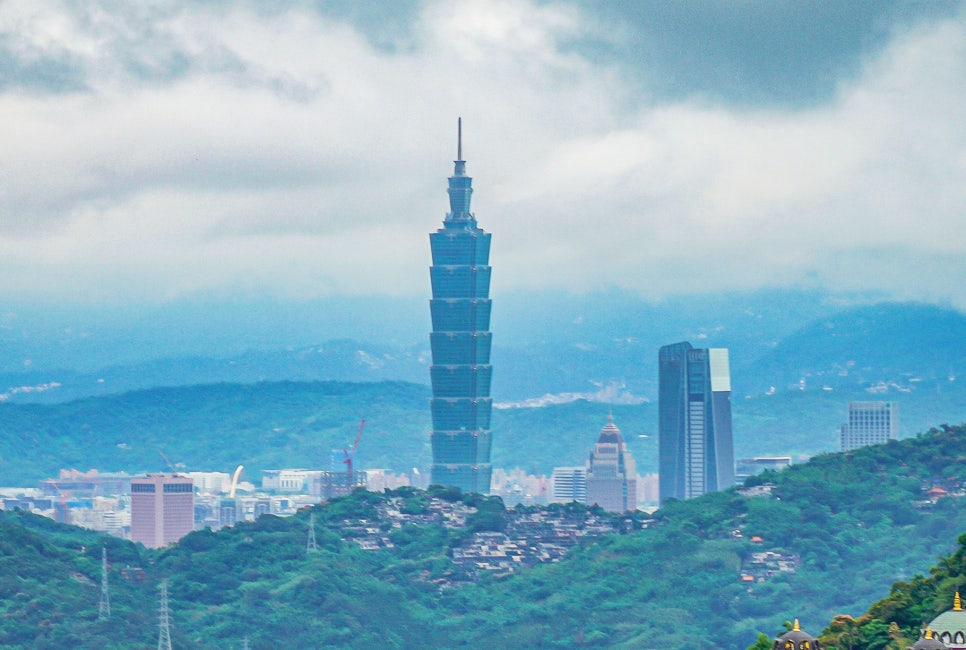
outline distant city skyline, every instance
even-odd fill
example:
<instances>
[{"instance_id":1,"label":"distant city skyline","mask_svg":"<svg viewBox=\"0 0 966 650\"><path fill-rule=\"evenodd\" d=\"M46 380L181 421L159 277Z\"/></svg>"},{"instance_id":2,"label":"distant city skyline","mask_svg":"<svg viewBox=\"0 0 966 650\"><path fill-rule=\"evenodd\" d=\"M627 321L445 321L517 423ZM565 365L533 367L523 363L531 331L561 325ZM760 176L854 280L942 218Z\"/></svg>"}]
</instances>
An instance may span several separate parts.
<instances>
[{"instance_id":1,"label":"distant city skyline","mask_svg":"<svg viewBox=\"0 0 966 650\"><path fill-rule=\"evenodd\" d=\"M966 306L963 172L966 62L966 10L961 3L592 3L586 0L534 1L273 4L173 2L147 9L95 1L76 5L9 1L0 8L0 130L7 154L0 164L0 252L4 260L0 301L14 303L143 304L265 296L297 302L325 296L423 295L425 246L415 218L441 209L434 186L452 141L443 125L460 113L472 124L474 173L491 188L477 206L502 238L493 291L626 289L651 298L705 291L807 286Z\"/></svg>"}]
</instances>

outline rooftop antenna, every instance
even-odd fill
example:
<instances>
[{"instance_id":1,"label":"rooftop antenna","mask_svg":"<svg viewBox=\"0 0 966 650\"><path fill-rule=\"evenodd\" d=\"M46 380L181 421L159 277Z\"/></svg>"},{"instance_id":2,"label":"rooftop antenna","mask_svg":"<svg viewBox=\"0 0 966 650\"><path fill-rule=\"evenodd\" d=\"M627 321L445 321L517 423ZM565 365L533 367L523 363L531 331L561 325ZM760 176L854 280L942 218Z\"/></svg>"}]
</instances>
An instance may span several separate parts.
<instances>
[{"instance_id":1,"label":"rooftop antenna","mask_svg":"<svg viewBox=\"0 0 966 650\"><path fill-rule=\"evenodd\" d=\"M457 160L462 162L462 154L461 131L461 117L458 117L458 153Z\"/></svg>"},{"instance_id":2,"label":"rooftop antenna","mask_svg":"<svg viewBox=\"0 0 966 650\"><path fill-rule=\"evenodd\" d=\"M101 587L98 618L100 620L108 620L111 614L110 609L110 602L108 580L108 570L106 546L102 548L102 558Z\"/></svg>"},{"instance_id":3,"label":"rooftop antenna","mask_svg":"<svg viewBox=\"0 0 966 650\"><path fill-rule=\"evenodd\" d=\"M310 553L318 551L318 547L315 534L314 512L310 513L307 543L306 549L307 553Z\"/></svg>"},{"instance_id":4,"label":"rooftop antenna","mask_svg":"<svg viewBox=\"0 0 966 650\"><path fill-rule=\"evenodd\" d=\"M170 619L168 603L167 580L163 580L161 584L160 606L159 613L159 627L158 650L172 650L170 634Z\"/></svg>"}]
</instances>

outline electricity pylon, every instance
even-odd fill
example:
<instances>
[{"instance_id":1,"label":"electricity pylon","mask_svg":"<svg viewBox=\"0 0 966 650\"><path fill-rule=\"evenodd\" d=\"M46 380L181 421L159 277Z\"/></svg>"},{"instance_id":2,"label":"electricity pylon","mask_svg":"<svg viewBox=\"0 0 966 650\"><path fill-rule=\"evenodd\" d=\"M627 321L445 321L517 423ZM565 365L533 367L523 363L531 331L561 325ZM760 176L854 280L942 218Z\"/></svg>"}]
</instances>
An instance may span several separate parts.
<instances>
[{"instance_id":1,"label":"electricity pylon","mask_svg":"<svg viewBox=\"0 0 966 650\"><path fill-rule=\"evenodd\" d=\"M108 620L111 614L110 607L110 602L108 578L108 569L106 547L102 547L102 560L101 585L98 620Z\"/></svg>"},{"instance_id":2,"label":"electricity pylon","mask_svg":"<svg viewBox=\"0 0 966 650\"><path fill-rule=\"evenodd\" d=\"M168 604L167 579L161 582L160 606L159 617L159 625L158 650L172 650L170 634L170 618Z\"/></svg>"},{"instance_id":3,"label":"electricity pylon","mask_svg":"<svg viewBox=\"0 0 966 650\"><path fill-rule=\"evenodd\" d=\"M314 521L314 512L310 514L307 544L306 549L307 553L318 551L318 546L316 541Z\"/></svg>"}]
</instances>

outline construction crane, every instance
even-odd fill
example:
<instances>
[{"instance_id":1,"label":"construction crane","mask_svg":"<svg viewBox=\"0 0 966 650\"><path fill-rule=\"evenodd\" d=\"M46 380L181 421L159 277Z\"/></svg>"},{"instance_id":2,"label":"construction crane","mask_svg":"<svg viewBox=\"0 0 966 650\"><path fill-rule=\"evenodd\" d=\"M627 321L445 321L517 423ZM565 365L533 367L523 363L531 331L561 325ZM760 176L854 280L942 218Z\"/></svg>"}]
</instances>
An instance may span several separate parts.
<instances>
[{"instance_id":1,"label":"construction crane","mask_svg":"<svg viewBox=\"0 0 966 650\"><path fill-rule=\"evenodd\" d=\"M343 461L347 466L347 472L350 485L354 479L353 468L353 460L358 448L365 423L365 419L362 419L359 425L357 433L351 452L346 449L343 449L344 458Z\"/></svg>"},{"instance_id":2,"label":"construction crane","mask_svg":"<svg viewBox=\"0 0 966 650\"><path fill-rule=\"evenodd\" d=\"M161 456L170 468L173 474L179 474L179 473L175 466L164 453L160 448L158 451Z\"/></svg>"},{"instance_id":3,"label":"construction crane","mask_svg":"<svg viewBox=\"0 0 966 650\"><path fill-rule=\"evenodd\" d=\"M59 521L62 523L71 523L70 512L68 502L71 492L62 490L55 479L50 479L46 482L55 488L56 491L59 495L59 508L55 508L55 520Z\"/></svg>"}]
</instances>

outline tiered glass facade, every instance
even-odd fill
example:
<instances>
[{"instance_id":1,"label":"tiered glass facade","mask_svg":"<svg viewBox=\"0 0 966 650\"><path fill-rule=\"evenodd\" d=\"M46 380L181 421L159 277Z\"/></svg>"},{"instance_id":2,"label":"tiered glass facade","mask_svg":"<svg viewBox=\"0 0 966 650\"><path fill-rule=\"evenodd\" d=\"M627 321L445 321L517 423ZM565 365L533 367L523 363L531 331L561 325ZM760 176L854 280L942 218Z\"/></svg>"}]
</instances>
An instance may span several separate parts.
<instances>
[{"instance_id":1,"label":"tiered glass facade","mask_svg":"<svg viewBox=\"0 0 966 650\"><path fill-rule=\"evenodd\" d=\"M431 368L432 398L432 483L460 488L464 492L489 493L491 473L490 456L491 440L490 421L492 402L490 397L491 367L490 362L491 334L489 330L491 302L489 298L490 269L489 262L490 235L479 228L470 209L472 179L466 175L460 148L448 189L450 209L440 229L430 235L433 264L431 268L432 296L430 303L433 330L430 336L433 364Z\"/></svg>"},{"instance_id":2,"label":"tiered glass facade","mask_svg":"<svg viewBox=\"0 0 966 650\"><path fill-rule=\"evenodd\" d=\"M659 476L661 503L670 498L685 499L730 487L734 481L734 469L730 396L730 373L727 349L696 349L686 342L662 347L659 354Z\"/></svg>"}]
</instances>

